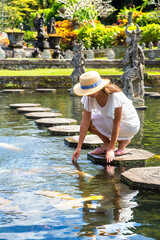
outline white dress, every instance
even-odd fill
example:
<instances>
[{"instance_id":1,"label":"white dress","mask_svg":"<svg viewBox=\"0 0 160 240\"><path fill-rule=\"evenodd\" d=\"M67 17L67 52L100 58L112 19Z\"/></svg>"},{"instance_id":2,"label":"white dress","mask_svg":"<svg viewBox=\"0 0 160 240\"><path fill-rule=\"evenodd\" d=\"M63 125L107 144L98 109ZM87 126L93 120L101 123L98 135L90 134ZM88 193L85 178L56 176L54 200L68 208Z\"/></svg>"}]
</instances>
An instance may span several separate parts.
<instances>
[{"instance_id":1,"label":"white dress","mask_svg":"<svg viewBox=\"0 0 160 240\"><path fill-rule=\"evenodd\" d=\"M127 140L133 138L137 132L138 132L140 127L140 123L138 115L136 110L133 105L131 100L127 98L125 94L122 92L114 92L108 96L107 104L103 107L100 106L95 98L87 96L83 96L81 101L84 105L84 107L87 111L91 112L91 117L93 124L99 132L106 136L106 137L111 138L115 108L122 107L122 114L120 126L119 135L117 140Z\"/></svg>"}]
</instances>

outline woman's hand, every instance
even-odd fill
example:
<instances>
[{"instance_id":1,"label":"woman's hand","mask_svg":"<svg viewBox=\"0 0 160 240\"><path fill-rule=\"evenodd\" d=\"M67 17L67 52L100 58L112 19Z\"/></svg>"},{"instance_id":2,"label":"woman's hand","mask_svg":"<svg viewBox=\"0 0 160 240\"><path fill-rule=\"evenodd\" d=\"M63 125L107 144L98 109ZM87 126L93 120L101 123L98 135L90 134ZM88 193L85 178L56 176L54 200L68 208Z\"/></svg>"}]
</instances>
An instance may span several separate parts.
<instances>
[{"instance_id":1,"label":"woman's hand","mask_svg":"<svg viewBox=\"0 0 160 240\"><path fill-rule=\"evenodd\" d=\"M115 157L114 152L114 150L108 150L106 153L106 157L107 163L109 163L113 161Z\"/></svg>"},{"instance_id":2,"label":"woman's hand","mask_svg":"<svg viewBox=\"0 0 160 240\"><path fill-rule=\"evenodd\" d=\"M76 149L72 157L72 162L74 162L76 160L77 161L81 151L81 148L76 148Z\"/></svg>"}]
</instances>

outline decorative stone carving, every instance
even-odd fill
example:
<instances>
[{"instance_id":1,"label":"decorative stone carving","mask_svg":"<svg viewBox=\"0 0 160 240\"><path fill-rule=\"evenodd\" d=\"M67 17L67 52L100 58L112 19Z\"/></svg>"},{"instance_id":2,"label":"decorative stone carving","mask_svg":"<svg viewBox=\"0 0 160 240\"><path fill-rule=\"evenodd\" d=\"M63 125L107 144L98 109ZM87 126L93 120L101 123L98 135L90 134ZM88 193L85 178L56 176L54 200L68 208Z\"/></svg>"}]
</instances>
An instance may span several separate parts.
<instances>
[{"instance_id":1,"label":"decorative stone carving","mask_svg":"<svg viewBox=\"0 0 160 240\"><path fill-rule=\"evenodd\" d=\"M140 29L138 25L136 25L136 30L130 31L129 32L128 27L127 25L125 31L127 36L126 40L128 47L128 48L124 57L123 61L124 69L124 74L119 78L122 82L124 87L123 90L127 97L128 97L132 100L136 97L140 97L140 99L143 99L144 93L144 78L143 65L145 61L145 58L142 50L139 44L139 39L140 41L142 31Z\"/></svg>"},{"instance_id":2,"label":"decorative stone carving","mask_svg":"<svg viewBox=\"0 0 160 240\"><path fill-rule=\"evenodd\" d=\"M74 55L74 53L70 50L68 49L65 53L65 54L64 58L67 59L72 59Z\"/></svg>"},{"instance_id":3,"label":"decorative stone carving","mask_svg":"<svg viewBox=\"0 0 160 240\"><path fill-rule=\"evenodd\" d=\"M149 49L152 49L153 47L153 43L151 41L149 44Z\"/></svg>"},{"instance_id":4,"label":"decorative stone carving","mask_svg":"<svg viewBox=\"0 0 160 240\"><path fill-rule=\"evenodd\" d=\"M145 43L143 41L141 48L142 46L142 50L145 50Z\"/></svg>"},{"instance_id":5,"label":"decorative stone carving","mask_svg":"<svg viewBox=\"0 0 160 240\"><path fill-rule=\"evenodd\" d=\"M89 59L94 59L94 52L90 49L88 50L86 50L85 54L86 52L86 58Z\"/></svg>"},{"instance_id":6,"label":"decorative stone carving","mask_svg":"<svg viewBox=\"0 0 160 240\"><path fill-rule=\"evenodd\" d=\"M56 33L55 26L55 20L53 16L48 23L47 26L47 33L50 34L55 34Z\"/></svg>"},{"instance_id":7,"label":"decorative stone carving","mask_svg":"<svg viewBox=\"0 0 160 240\"><path fill-rule=\"evenodd\" d=\"M84 73L85 71L85 61L83 49L84 48L83 43L80 43L74 42L74 45L73 50L75 51L75 55L73 57L71 61L72 66L73 64L74 69L71 75L72 83L72 88L70 93L73 94L73 86L79 82L79 79L80 75Z\"/></svg>"},{"instance_id":8,"label":"decorative stone carving","mask_svg":"<svg viewBox=\"0 0 160 240\"><path fill-rule=\"evenodd\" d=\"M5 59L5 52L1 47L0 45L0 59Z\"/></svg>"},{"instance_id":9,"label":"decorative stone carving","mask_svg":"<svg viewBox=\"0 0 160 240\"><path fill-rule=\"evenodd\" d=\"M157 46L158 49L160 49L160 41L158 41Z\"/></svg>"},{"instance_id":10,"label":"decorative stone carving","mask_svg":"<svg viewBox=\"0 0 160 240\"><path fill-rule=\"evenodd\" d=\"M47 59L45 60L50 59L51 59L51 52L48 50L44 50L43 53L43 59Z\"/></svg>"},{"instance_id":11,"label":"decorative stone carving","mask_svg":"<svg viewBox=\"0 0 160 240\"><path fill-rule=\"evenodd\" d=\"M111 60L115 59L115 54L113 50L111 49L109 50L107 56L108 54L108 59Z\"/></svg>"}]
</instances>

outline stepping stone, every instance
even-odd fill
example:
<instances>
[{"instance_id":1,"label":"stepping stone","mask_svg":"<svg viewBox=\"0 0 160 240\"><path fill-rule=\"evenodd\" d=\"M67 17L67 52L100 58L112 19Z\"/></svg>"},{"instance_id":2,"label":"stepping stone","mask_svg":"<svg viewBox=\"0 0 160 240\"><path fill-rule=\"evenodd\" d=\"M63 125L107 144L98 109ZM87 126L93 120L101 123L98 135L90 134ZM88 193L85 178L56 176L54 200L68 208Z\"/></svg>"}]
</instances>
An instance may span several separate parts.
<instances>
[{"instance_id":1,"label":"stepping stone","mask_svg":"<svg viewBox=\"0 0 160 240\"><path fill-rule=\"evenodd\" d=\"M73 119L65 118L44 118L36 120L35 119L35 123L40 127L50 127L58 125L68 125L73 123L77 123L77 120Z\"/></svg>"},{"instance_id":2,"label":"stepping stone","mask_svg":"<svg viewBox=\"0 0 160 240\"><path fill-rule=\"evenodd\" d=\"M138 110L146 110L147 108L147 106L135 106L135 109Z\"/></svg>"},{"instance_id":3,"label":"stepping stone","mask_svg":"<svg viewBox=\"0 0 160 240\"><path fill-rule=\"evenodd\" d=\"M11 104L9 105L11 109L14 109L24 107L38 107L42 105L40 104L26 103L21 103L17 104Z\"/></svg>"},{"instance_id":4,"label":"stepping stone","mask_svg":"<svg viewBox=\"0 0 160 240\"><path fill-rule=\"evenodd\" d=\"M153 94L156 94L156 92L144 92L144 96L149 96Z\"/></svg>"},{"instance_id":5,"label":"stepping stone","mask_svg":"<svg viewBox=\"0 0 160 240\"><path fill-rule=\"evenodd\" d=\"M82 145L82 148L88 148L97 147L103 144L102 140L96 135L86 135L86 136ZM79 137L80 136L72 136L74 137L69 137L64 139L66 145L68 145L70 147L76 148L78 143Z\"/></svg>"},{"instance_id":6,"label":"stepping stone","mask_svg":"<svg viewBox=\"0 0 160 240\"><path fill-rule=\"evenodd\" d=\"M6 93L21 93L25 91L21 89L20 89L4 89L3 92Z\"/></svg>"},{"instance_id":7,"label":"stepping stone","mask_svg":"<svg viewBox=\"0 0 160 240\"><path fill-rule=\"evenodd\" d=\"M37 107L27 107L29 108L25 107L27 108L17 108L17 112L19 113L23 113L36 112L46 112L51 111L51 108L47 108Z\"/></svg>"},{"instance_id":8,"label":"stepping stone","mask_svg":"<svg viewBox=\"0 0 160 240\"><path fill-rule=\"evenodd\" d=\"M67 125L63 126L65 125L59 125L61 126L56 126L48 128L48 130L51 134L52 135L57 135L55 136L60 135L62 136L71 135L69 136L73 135L78 134L80 130L80 125Z\"/></svg>"},{"instance_id":9,"label":"stepping stone","mask_svg":"<svg viewBox=\"0 0 160 240\"><path fill-rule=\"evenodd\" d=\"M52 92L52 93L57 91L55 90L57 89L36 89L37 92Z\"/></svg>"},{"instance_id":10,"label":"stepping stone","mask_svg":"<svg viewBox=\"0 0 160 240\"><path fill-rule=\"evenodd\" d=\"M121 180L132 188L137 189L143 189L152 190L160 192L160 167L158 166L156 167L150 167L136 168L132 168L126 171L121 174Z\"/></svg>"},{"instance_id":11,"label":"stepping stone","mask_svg":"<svg viewBox=\"0 0 160 240\"><path fill-rule=\"evenodd\" d=\"M115 160L113 160L111 164L117 166L121 165L125 166L130 165L145 165L145 161L150 158L156 155L146 150L142 149L136 149L127 154L119 156L115 156ZM105 155L94 155L90 153L88 153L86 157L94 163L97 164L105 165L107 164L106 162ZM129 149L128 147L127 149Z\"/></svg>"},{"instance_id":12,"label":"stepping stone","mask_svg":"<svg viewBox=\"0 0 160 240\"><path fill-rule=\"evenodd\" d=\"M159 93L155 93L153 94L152 94L148 97L153 98L160 98L160 94Z\"/></svg>"},{"instance_id":13,"label":"stepping stone","mask_svg":"<svg viewBox=\"0 0 160 240\"><path fill-rule=\"evenodd\" d=\"M27 113L26 112L25 117L29 119L33 119L48 118L53 118L62 116L62 114L61 113L49 112L30 112L32 113Z\"/></svg>"}]
</instances>

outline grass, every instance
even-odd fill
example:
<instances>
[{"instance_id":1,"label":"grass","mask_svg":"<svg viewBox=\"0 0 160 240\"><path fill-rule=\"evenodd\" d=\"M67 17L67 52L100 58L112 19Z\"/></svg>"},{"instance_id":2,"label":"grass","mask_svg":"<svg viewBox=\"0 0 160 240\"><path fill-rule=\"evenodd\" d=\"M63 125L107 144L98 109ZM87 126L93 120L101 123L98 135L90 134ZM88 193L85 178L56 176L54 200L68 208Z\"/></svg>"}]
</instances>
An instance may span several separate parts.
<instances>
[{"instance_id":1,"label":"grass","mask_svg":"<svg viewBox=\"0 0 160 240\"><path fill-rule=\"evenodd\" d=\"M73 68L69 68L71 69L42 69L24 70L9 70L3 69L5 70L0 70L0 76L58 76L62 75L66 76L70 76L73 70ZM97 69L90 68L86 68L86 71L95 71L99 72L100 75L121 75L124 73L122 69L116 68ZM157 70L159 69L148 68L144 70L146 71L145 72L151 75L160 75L160 71Z\"/></svg>"}]
</instances>

